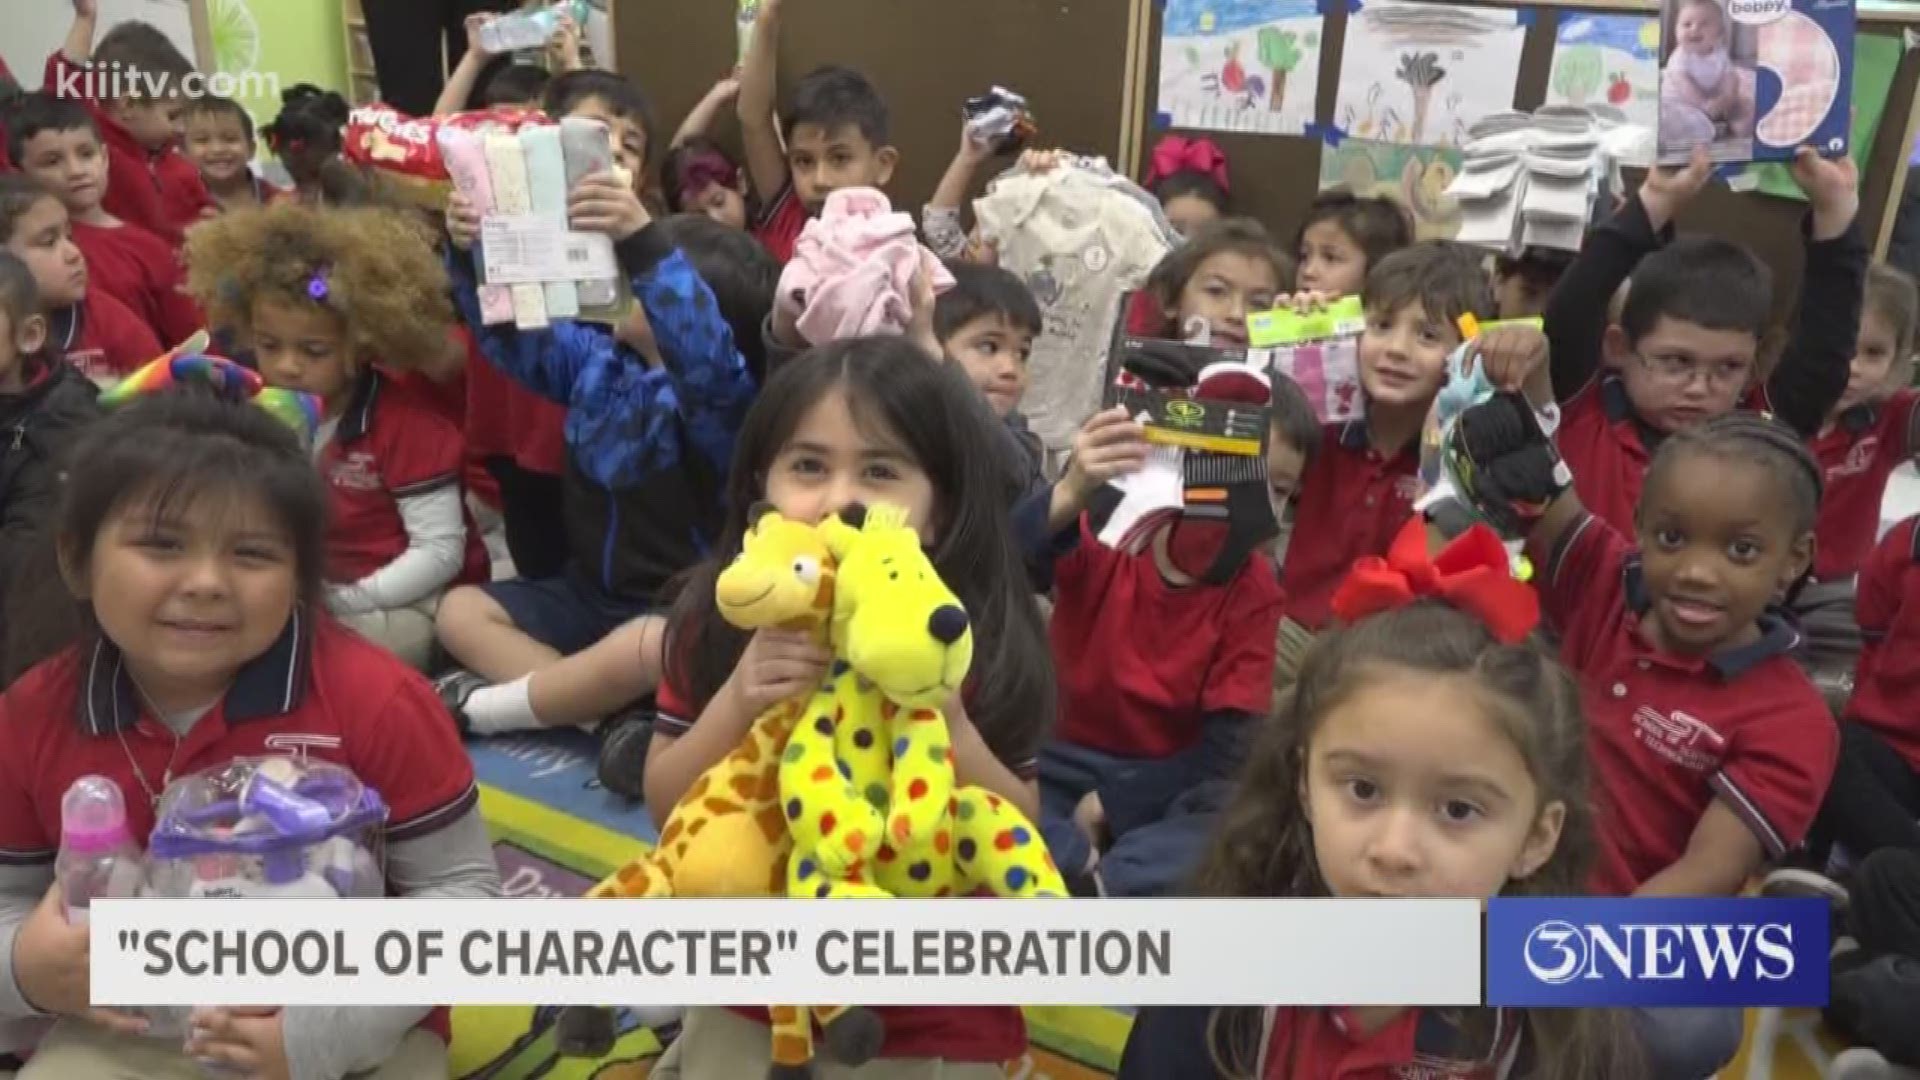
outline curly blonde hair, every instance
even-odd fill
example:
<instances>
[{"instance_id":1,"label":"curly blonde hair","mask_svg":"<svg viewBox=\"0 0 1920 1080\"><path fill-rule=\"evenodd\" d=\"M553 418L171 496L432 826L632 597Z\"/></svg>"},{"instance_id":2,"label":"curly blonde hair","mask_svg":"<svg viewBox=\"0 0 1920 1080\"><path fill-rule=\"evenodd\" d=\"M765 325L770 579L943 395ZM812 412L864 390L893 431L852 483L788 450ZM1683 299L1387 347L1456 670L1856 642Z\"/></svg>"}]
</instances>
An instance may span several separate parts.
<instances>
[{"instance_id":1,"label":"curly blonde hair","mask_svg":"<svg viewBox=\"0 0 1920 1080\"><path fill-rule=\"evenodd\" d=\"M253 303L263 295L281 303L325 310L340 318L355 358L405 372L432 366L447 349L447 337L453 317L447 275L418 217L394 210L374 208L318 209L283 201L267 207L234 211L201 224L189 231L185 253L188 270L187 288L205 310L211 325L250 336Z\"/></svg>"}]
</instances>

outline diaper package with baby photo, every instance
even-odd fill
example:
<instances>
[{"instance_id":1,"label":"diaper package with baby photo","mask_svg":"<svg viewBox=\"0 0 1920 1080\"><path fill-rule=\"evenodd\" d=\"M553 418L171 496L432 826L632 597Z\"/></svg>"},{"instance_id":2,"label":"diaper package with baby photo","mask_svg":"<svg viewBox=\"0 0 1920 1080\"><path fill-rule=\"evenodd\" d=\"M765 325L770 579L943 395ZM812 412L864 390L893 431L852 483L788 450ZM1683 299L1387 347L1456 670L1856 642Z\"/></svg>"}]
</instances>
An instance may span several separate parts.
<instances>
[{"instance_id":1,"label":"diaper package with baby photo","mask_svg":"<svg viewBox=\"0 0 1920 1080\"><path fill-rule=\"evenodd\" d=\"M1827 157L1848 151L1855 14L1855 0L1663 0L1658 159L1665 164L1685 163L1698 146L1706 146L1715 162L1788 160L1805 144Z\"/></svg>"}]
</instances>

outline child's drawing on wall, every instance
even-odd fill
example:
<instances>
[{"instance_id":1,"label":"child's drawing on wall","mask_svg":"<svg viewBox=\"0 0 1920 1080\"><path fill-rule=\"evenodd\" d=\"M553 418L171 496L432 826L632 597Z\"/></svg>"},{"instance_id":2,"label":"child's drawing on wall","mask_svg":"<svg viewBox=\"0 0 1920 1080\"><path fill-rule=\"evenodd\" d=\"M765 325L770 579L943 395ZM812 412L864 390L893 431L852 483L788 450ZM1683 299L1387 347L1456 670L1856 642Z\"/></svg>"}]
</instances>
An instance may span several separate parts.
<instances>
[{"instance_id":1,"label":"child's drawing on wall","mask_svg":"<svg viewBox=\"0 0 1920 1080\"><path fill-rule=\"evenodd\" d=\"M1166 0L1159 64L1158 111L1166 115L1170 127L1277 134L1300 134L1316 115L1322 20L1313 0Z\"/></svg>"},{"instance_id":2,"label":"child's drawing on wall","mask_svg":"<svg viewBox=\"0 0 1920 1080\"><path fill-rule=\"evenodd\" d=\"M1365 4L1349 21L1334 115L1347 135L1430 146L1462 146L1473 122L1490 113L1511 109L1525 33L1515 11L1437 3L1378 2Z\"/></svg>"}]
</instances>

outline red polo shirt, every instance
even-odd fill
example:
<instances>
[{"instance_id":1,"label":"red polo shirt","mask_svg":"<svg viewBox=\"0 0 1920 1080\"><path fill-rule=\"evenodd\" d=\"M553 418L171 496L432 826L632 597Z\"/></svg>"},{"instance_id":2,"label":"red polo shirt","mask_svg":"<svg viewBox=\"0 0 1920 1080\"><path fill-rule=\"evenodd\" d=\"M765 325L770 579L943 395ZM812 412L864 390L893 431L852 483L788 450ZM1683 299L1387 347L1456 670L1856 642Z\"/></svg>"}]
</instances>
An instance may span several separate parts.
<instances>
[{"instance_id":1,"label":"red polo shirt","mask_svg":"<svg viewBox=\"0 0 1920 1080\"><path fill-rule=\"evenodd\" d=\"M1294 525L1281 578L1287 593L1286 615L1308 629L1319 630L1330 621L1330 599L1355 560L1367 555L1384 555L1411 513L1418 490L1418 442L1411 442L1390 459L1373 449L1363 419L1323 426L1322 448L1307 468L1300 487Z\"/></svg>"},{"instance_id":2,"label":"red polo shirt","mask_svg":"<svg viewBox=\"0 0 1920 1080\"><path fill-rule=\"evenodd\" d=\"M479 350L470 330L462 325L455 330L462 335L468 349L465 433L474 454L481 458L508 457L522 470L553 476L564 476L568 467L564 429L567 407L534 393L494 366Z\"/></svg>"},{"instance_id":3,"label":"red polo shirt","mask_svg":"<svg viewBox=\"0 0 1920 1080\"><path fill-rule=\"evenodd\" d=\"M1874 730L1905 758L1911 767L1920 772L1920 539L1919 518L1910 517L1897 524L1868 557L1860 573L1856 610L1863 641L1853 693L1845 716Z\"/></svg>"},{"instance_id":4,"label":"red polo shirt","mask_svg":"<svg viewBox=\"0 0 1920 1080\"><path fill-rule=\"evenodd\" d=\"M1100 544L1082 514L1077 543L1054 563L1054 606L1049 627L1059 684L1060 715L1054 736L1065 742L1128 758L1155 760L1168 758L1198 742L1204 716L1227 709L1262 716L1270 709L1277 628L1285 598L1268 558L1248 557L1232 581L1222 585L1171 586L1162 577L1150 552L1128 554Z\"/></svg>"},{"instance_id":5,"label":"red polo shirt","mask_svg":"<svg viewBox=\"0 0 1920 1080\"><path fill-rule=\"evenodd\" d=\"M317 464L329 489L328 581L344 584L355 582L387 565L407 550L409 542L398 506L399 500L460 484L465 463L464 442L457 427L419 397L385 376L377 367L370 367L358 382L332 439L321 449ZM463 506L467 529L466 552L458 583L484 582L490 578L490 563L478 530Z\"/></svg>"},{"instance_id":6,"label":"red polo shirt","mask_svg":"<svg viewBox=\"0 0 1920 1080\"><path fill-rule=\"evenodd\" d=\"M1821 696L1789 654L1801 639L1787 622L1765 616L1758 642L1702 658L1669 655L1646 644L1639 625L1648 605L1636 555L1621 534L1591 514L1571 529L1549 561L1541 592L1546 617L1560 634L1562 660L1579 676L1595 773L1601 855L1592 885L1597 895L1625 895L1680 858L1703 812L1716 797L1751 828L1769 858L1777 858L1801 842L1833 776L1839 733Z\"/></svg>"},{"instance_id":7,"label":"red polo shirt","mask_svg":"<svg viewBox=\"0 0 1920 1080\"><path fill-rule=\"evenodd\" d=\"M148 324L166 348L185 341L206 324L203 316L191 298L183 290L183 270L174 251L150 232L130 224L107 228L73 222L73 238L85 257L91 285L120 301Z\"/></svg>"},{"instance_id":8,"label":"red polo shirt","mask_svg":"<svg viewBox=\"0 0 1920 1080\"><path fill-rule=\"evenodd\" d=\"M236 757L295 754L338 763L377 790L390 809L386 841L417 840L466 815L478 802L472 767L438 698L428 683L386 652L324 616L310 619L298 609L269 650L242 668L222 700L180 739L146 711L114 645L105 640L74 647L30 670L0 695L0 864L52 866L60 836L61 797L76 778L93 773L113 779L123 791L132 835L145 838L154 828L154 806L140 777L159 791L168 779L223 765ZM436 1010L423 1025L447 1038L446 1011Z\"/></svg>"},{"instance_id":9,"label":"red polo shirt","mask_svg":"<svg viewBox=\"0 0 1920 1080\"><path fill-rule=\"evenodd\" d=\"M96 382L114 382L157 357L164 351L151 327L128 307L98 288L90 285L83 302L55 312L50 333L66 360Z\"/></svg>"},{"instance_id":10,"label":"red polo shirt","mask_svg":"<svg viewBox=\"0 0 1920 1080\"><path fill-rule=\"evenodd\" d=\"M1653 450L1657 448L1659 435L1640 423L1620 378L1608 370L1590 380L1565 403L1555 441L1562 458L1573 471L1576 491L1584 507L1625 536L1634 535L1634 515ZM1752 389L1738 407L1767 412L1770 406L1763 387Z\"/></svg>"},{"instance_id":11,"label":"red polo shirt","mask_svg":"<svg viewBox=\"0 0 1920 1080\"><path fill-rule=\"evenodd\" d=\"M1810 444L1822 468L1823 491L1816 533L1815 577L1823 581L1842 580L1859 572L1877 538L1884 495L1891 472L1920 451L1920 391L1904 388L1883 401L1862 404L1846 411Z\"/></svg>"},{"instance_id":12,"label":"red polo shirt","mask_svg":"<svg viewBox=\"0 0 1920 1080\"><path fill-rule=\"evenodd\" d=\"M1262 1080L1500 1080L1519 1073L1515 1066L1522 1049L1524 1026L1519 1012L1495 1009L1492 1028L1487 1039L1477 1042L1440 1010L1407 1008L1372 1033L1364 1032L1361 1015L1347 1007L1326 1008L1276 1008L1263 1059Z\"/></svg>"},{"instance_id":13,"label":"red polo shirt","mask_svg":"<svg viewBox=\"0 0 1920 1080\"><path fill-rule=\"evenodd\" d=\"M781 265L791 260L798 239L809 217L805 207L798 198L790 180L766 207L752 227L753 234Z\"/></svg>"},{"instance_id":14,"label":"red polo shirt","mask_svg":"<svg viewBox=\"0 0 1920 1080\"><path fill-rule=\"evenodd\" d=\"M150 151L106 111L102 103L87 95L86 66L72 64L58 49L47 58L43 89L57 95L63 77L73 80L80 92L78 98L87 108L108 150L108 183L103 205L107 212L127 222L145 228L176 251L183 243L185 229L217 209L197 169L172 145L158 151Z\"/></svg>"},{"instance_id":15,"label":"red polo shirt","mask_svg":"<svg viewBox=\"0 0 1920 1080\"><path fill-rule=\"evenodd\" d=\"M1005 1062L1020 1058L1027 1050L1027 1034L1022 1013L1016 1007L875 1006L885 1026L885 1040L880 1051L880 1058L937 1058L958 1062ZM656 691L656 733L676 738L687 733L702 710L676 684L671 670ZM732 1007L731 1012L763 1024L770 1022L765 1007ZM1029 762L1025 770L1014 770L1024 779L1032 778L1034 765Z\"/></svg>"}]
</instances>

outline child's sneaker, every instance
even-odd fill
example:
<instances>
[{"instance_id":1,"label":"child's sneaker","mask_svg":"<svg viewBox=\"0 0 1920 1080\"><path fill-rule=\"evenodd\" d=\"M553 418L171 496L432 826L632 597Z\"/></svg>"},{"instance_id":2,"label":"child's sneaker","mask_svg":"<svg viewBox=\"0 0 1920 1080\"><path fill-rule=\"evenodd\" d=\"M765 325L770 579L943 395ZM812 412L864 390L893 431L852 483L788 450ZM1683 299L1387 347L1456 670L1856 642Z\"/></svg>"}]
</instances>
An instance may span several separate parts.
<instances>
[{"instance_id":1,"label":"child's sneaker","mask_svg":"<svg viewBox=\"0 0 1920 1080\"><path fill-rule=\"evenodd\" d=\"M464 739L471 736L471 723L465 711L466 704L473 692L488 685L487 681L476 674L457 668L434 681L434 688L455 724L458 732Z\"/></svg>"},{"instance_id":2,"label":"child's sneaker","mask_svg":"<svg viewBox=\"0 0 1920 1080\"><path fill-rule=\"evenodd\" d=\"M1761 895L1771 898L1820 898L1828 900L1837 913L1844 912L1850 903L1847 890L1841 883L1816 870L1796 867L1783 867L1768 874L1761 887Z\"/></svg>"},{"instance_id":3,"label":"child's sneaker","mask_svg":"<svg viewBox=\"0 0 1920 1080\"><path fill-rule=\"evenodd\" d=\"M1825 1074L1828 1080L1920 1080L1920 1071L1893 1064L1878 1051L1869 1048L1857 1047L1843 1051L1832 1060Z\"/></svg>"},{"instance_id":4,"label":"child's sneaker","mask_svg":"<svg viewBox=\"0 0 1920 1080\"><path fill-rule=\"evenodd\" d=\"M602 740L597 763L597 778L604 789L626 798L637 801L644 799L644 768L654 728L652 713L640 710L630 710L609 718L600 733Z\"/></svg>"}]
</instances>

